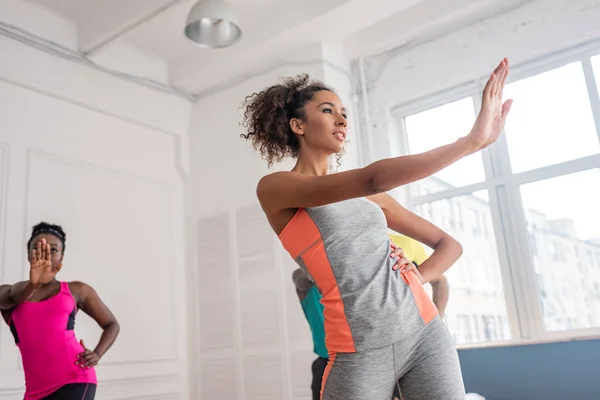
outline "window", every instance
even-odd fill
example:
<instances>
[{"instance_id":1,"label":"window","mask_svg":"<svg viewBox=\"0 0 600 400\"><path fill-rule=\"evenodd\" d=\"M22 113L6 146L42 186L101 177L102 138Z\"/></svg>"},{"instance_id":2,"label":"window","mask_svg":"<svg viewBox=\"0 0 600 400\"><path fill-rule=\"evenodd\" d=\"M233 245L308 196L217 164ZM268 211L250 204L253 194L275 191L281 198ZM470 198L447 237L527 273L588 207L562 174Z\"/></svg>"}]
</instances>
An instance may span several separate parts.
<instances>
[{"instance_id":1,"label":"window","mask_svg":"<svg viewBox=\"0 0 600 400\"><path fill-rule=\"evenodd\" d=\"M460 344L467 344L479 342L486 339L479 335L479 325L472 321L467 323L465 315L479 315L483 312L501 316L508 320L497 254L495 237L490 230L488 237L483 237L481 225L482 215L490 215L490 208L487 194L483 192L476 192L465 195L453 197L434 202L428 203L432 209L439 209L442 221L449 220L454 208L451 204L459 205L463 209L468 210L472 220L467 224L475 224L478 228L479 235L473 235L470 229L466 232L460 228L458 223L444 229L462 243L464 254L461 258L446 274L451 290L450 298L446 312L446 317L450 320L457 318L458 324L448 326L449 330ZM420 214L423 218L431 220L427 215ZM468 325L469 333L462 332ZM418 213L422 210L416 207L414 211Z\"/></svg>"},{"instance_id":2,"label":"window","mask_svg":"<svg viewBox=\"0 0 600 400\"><path fill-rule=\"evenodd\" d=\"M593 285L593 294L592 298L596 300L600 300L600 283L598 282L594 282Z\"/></svg>"},{"instance_id":3,"label":"window","mask_svg":"<svg viewBox=\"0 0 600 400\"><path fill-rule=\"evenodd\" d=\"M506 98L519 99L512 111L506 125L506 134L513 172L520 172L599 153L600 147L581 63L577 62L509 85L504 89ZM531 151L542 146L544 146L544 151Z\"/></svg>"},{"instance_id":4,"label":"window","mask_svg":"<svg viewBox=\"0 0 600 400\"><path fill-rule=\"evenodd\" d=\"M469 209L470 217L470 222L472 235L475 237L481 237L482 233L480 217L478 210L471 208Z\"/></svg>"},{"instance_id":5,"label":"window","mask_svg":"<svg viewBox=\"0 0 600 400\"><path fill-rule=\"evenodd\" d=\"M499 326L498 328L496 317L492 316L484 316L482 317L484 328L484 335L486 341L494 341L499 339L497 338L503 336L499 332Z\"/></svg>"},{"instance_id":6,"label":"window","mask_svg":"<svg viewBox=\"0 0 600 400\"><path fill-rule=\"evenodd\" d=\"M487 219L487 215L485 214L481 214L483 231L483 235L486 239L487 238L489 237L488 224Z\"/></svg>"},{"instance_id":7,"label":"window","mask_svg":"<svg viewBox=\"0 0 600 400\"><path fill-rule=\"evenodd\" d=\"M511 337L512 331L537 339L600 334L600 191L600 126L595 126L600 116L593 84L594 79L600 93L600 55L588 58L583 54L579 61L566 63L561 67L544 71L511 83L505 88L505 97L516 99L504 132L505 138L487 149L466 158L430 177L413 184L410 201L417 213L446 230L462 243L465 255L446 273L451 288L450 300L446 312L449 329L458 344L521 339ZM449 101L449 93L440 94L441 102L432 101L417 112L394 110L409 153L417 153L452 142L469 131L476 116L482 90L472 85L456 90L457 96ZM512 282L512 296L505 297L504 282ZM532 294L536 296L539 308L530 308ZM491 168L484 168L482 155L489 159ZM503 231L503 240L497 243L495 234ZM530 312L538 312L537 318L531 318Z\"/></svg>"},{"instance_id":8,"label":"window","mask_svg":"<svg viewBox=\"0 0 600 400\"><path fill-rule=\"evenodd\" d=\"M445 199L442 204L443 208L443 224L444 228L454 229L455 227L454 212L451 201L450 199Z\"/></svg>"},{"instance_id":9,"label":"window","mask_svg":"<svg viewBox=\"0 0 600 400\"><path fill-rule=\"evenodd\" d=\"M459 333L456 337L455 335L457 344L466 344L473 343L473 329L471 325L471 320L470 316L466 315L457 315L458 327L458 331Z\"/></svg>"},{"instance_id":10,"label":"window","mask_svg":"<svg viewBox=\"0 0 600 400\"><path fill-rule=\"evenodd\" d=\"M424 152L454 141L463 136L471 129L476 116L472 99L466 98L406 118L405 120L409 150L412 154ZM481 154L477 153L465 158L432 176L412 185L413 196L416 190L414 186L425 186L432 192L442 191L450 187L461 186L482 181L485 179Z\"/></svg>"},{"instance_id":11,"label":"window","mask_svg":"<svg viewBox=\"0 0 600 400\"><path fill-rule=\"evenodd\" d=\"M453 205L456 217L456 221L458 228L458 229L463 230L464 228L462 211L462 207L460 203L456 202L453 202Z\"/></svg>"},{"instance_id":12,"label":"window","mask_svg":"<svg viewBox=\"0 0 600 400\"><path fill-rule=\"evenodd\" d=\"M600 200L600 169L594 169L535 182L521 186L521 195L524 208L534 211L525 215L544 216L546 229L538 233L540 240L548 249L548 253L540 252L534 260L537 270L544 276L546 297L540 297L540 301L554 304L544 308L553 312L543 314L547 330L581 329L593 327L596 320L600 320L600 310L593 310L586 306L586 296L592 296L591 288L583 286L587 275L587 269L593 268L593 244L589 245L589 240L600 235L600 229L598 211ZM574 253L567 253L565 249L574 247L583 248L587 247L585 259L580 262ZM590 312L580 312L588 308ZM569 188L568 192L562 188Z\"/></svg>"},{"instance_id":13,"label":"window","mask_svg":"<svg viewBox=\"0 0 600 400\"><path fill-rule=\"evenodd\" d=\"M473 344L481 341L480 337L479 326L479 317L475 315L474 314L471 318L472 339Z\"/></svg>"}]
</instances>

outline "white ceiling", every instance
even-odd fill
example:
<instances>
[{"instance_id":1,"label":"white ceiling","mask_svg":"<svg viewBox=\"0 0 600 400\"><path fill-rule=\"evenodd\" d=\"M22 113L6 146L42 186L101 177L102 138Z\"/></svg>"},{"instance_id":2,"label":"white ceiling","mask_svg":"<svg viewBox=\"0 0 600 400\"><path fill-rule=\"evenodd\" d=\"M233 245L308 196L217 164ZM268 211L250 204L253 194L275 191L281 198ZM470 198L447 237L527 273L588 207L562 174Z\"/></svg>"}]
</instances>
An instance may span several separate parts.
<instances>
[{"instance_id":1,"label":"white ceiling","mask_svg":"<svg viewBox=\"0 0 600 400\"><path fill-rule=\"evenodd\" d=\"M170 83L188 92L201 93L274 65L291 52L296 52L302 43L333 41L343 43L347 57L352 58L376 54L404 44L427 40L531 1L527 0L265 0L227 0L238 14L243 31L243 37L237 44L229 48L215 50L198 48L184 37L183 28L187 14L196 0L28 0L64 17L77 25L79 50L95 54L117 42L125 42L168 62Z\"/></svg>"}]
</instances>

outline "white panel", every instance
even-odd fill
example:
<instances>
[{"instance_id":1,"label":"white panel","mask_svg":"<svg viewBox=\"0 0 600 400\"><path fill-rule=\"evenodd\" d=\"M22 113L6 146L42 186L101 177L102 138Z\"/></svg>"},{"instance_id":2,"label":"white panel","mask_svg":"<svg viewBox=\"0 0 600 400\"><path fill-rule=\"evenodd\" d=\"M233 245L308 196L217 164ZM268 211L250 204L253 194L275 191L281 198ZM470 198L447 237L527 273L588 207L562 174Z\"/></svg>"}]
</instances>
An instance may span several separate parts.
<instances>
[{"instance_id":1,"label":"white panel","mask_svg":"<svg viewBox=\"0 0 600 400\"><path fill-rule=\"evenodd\" d=\"M235 347L234 336L234 322L235 302L234 293L231 288L224 287L219 290L203 290L200 294L200 317L202 322L200 325L200 347L203 354L207 352L230 350Z\"/></svg>"},{"instance_id":2,"label":"white panel","mask_svg":"<svg viewBox=\"0 0 600 400\"><path fill-rule=\"evenodd\" d=\"M216 216L199 220L197 224L197 254L199 277L200 277L199 284L201 288L218 288L231 284L231 271L228 216L227 214L221 214Z\"/></svg>"},{"instance_id":3,"label":"white panel","mask_svg":"<svg viewBox=\"0 0 600 400\"><path fill-rule=\"evenodd\" d=\"M250 257L263 256L271 256L273 252L273 233L267 221L263 211L259 205L253 205L251 206L239 209L236 213L236 227L238 250L238 257L242 259Z\"/></svg>"},{"instance_id":4,"label":"white panel","mask_svg":"<svg viewBox=\"0 0 600 400\"><path fill-rule=\"evenodd\" d=\"M62 160L31 152L28 173L26 223L28 227L42 220L62 224L67 234L64 267L59 276L60 280L82 280L92 285L119 319L121 330L118 340L103 360L103 365L173 359L177 358L175 310L173 272L169 269L174 268L172 235L173 225L173 189L170 185L131 175L100 169L89 165ZM77 334L91 346L97 341L100 331L94 322L80 313L76 324Z\"/></svg>"},{"instance_id":5,"label":"white panel","mask_svg":"<svg viewBox=\"0 0 600 400\"><path fill-rule=\"evenodd\" d=\"M257 346L260 346L262 352L265 349L270 352L276 352L280 351L281 336L278 309L278 299L277 294L269 283L266 282L262 292L260 291L261 287L257 287L255 291L245 290L242 287L241 300L242 324L242 345L245 352L255 350Z\"/></svg>"},{"instance_id":6,"label":"white panel","mask_svg":"<svg viewBox=\"0 0 600 400\"><path fill-rule=\"evenodd\" d=\"M240 283L240 294L242 329L242 346L245 352L256 346L265 346L275 351L279 350L278 345L281 341L277 290L280 283L276 268L273 241L273 234L259 206L254 205L236 211L236 240L238 249L238 272Z\"/></svg>"},{"instance_id":7,"label":"white panel","mask_svg":"<svg viewBox=\"0 0 600 400\"><path fill-rule=\"evenodd\" d=\"M282 364L281 355L276 354L272 356L264 355L248 356L244 358L244 380L245 400L280 400L284 398L283 392L282 373Z\"/></svg>"},{"instance_id":8,"label":"white panel","mask_svg":"<svg viewBox=\"0 0 600 400\"><path fill-rule=\"evenodd\" d=\"M208 218L199 220L197 224L197 251L199 299L200 327L200 348L203 355L209 352L231 350L235 347L234 337L235 329L235 300L231 276L231 271L228 216L226 213Z\"/></svg>"},{"instance_id":9,"label":"white panel","mask_svg":"<svg viewBox=\"0 0 600 400\"><path fill-rule=\"evenodd\" d=\"M101 382L98 387L96 398L104 400L127 400L132 399L147 400L154 400L181 399L179 377L175 374L148 376L140 378L133 378L117 379Z\"/></svg>"},{"instance_id":10,"label":"white panel","mask_svg":"<svg viewBox=\"0 0 600 400\"><path fill-rule=\"evenodd\" d=\"M238 398L237 389L238 385L236 381L237 374L235 372L238 368L236 358L223 358L225 359L203 360L201 364L201 377L202 399L210 400L211 399L229 399L233 400Z\"/></svg>"}]
</instances>

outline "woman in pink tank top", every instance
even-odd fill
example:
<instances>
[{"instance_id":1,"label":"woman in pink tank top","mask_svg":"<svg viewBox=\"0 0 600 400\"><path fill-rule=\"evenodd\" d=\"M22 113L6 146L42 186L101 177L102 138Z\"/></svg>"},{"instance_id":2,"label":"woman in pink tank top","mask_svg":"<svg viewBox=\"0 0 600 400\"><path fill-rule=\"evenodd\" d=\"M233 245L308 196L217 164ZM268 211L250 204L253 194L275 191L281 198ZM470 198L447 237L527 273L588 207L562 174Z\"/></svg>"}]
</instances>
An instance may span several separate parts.
<instances>
[{"instance_id":1,"label":"woman in pink tank top","mask_svg":"<svg viewBox=\"0 0 600 400\"><path fill-rule=\"evenodd\" d=\"M61 226L41 223L33 227L32 235L27 244L30 267L29 280L10 285L0 285L0 310L14 337L15 342L21 353L25 378L25 390L24 400L92 400L95 396L97 379L94 367L114 342L119 332L119 325L115 317L99 297L92 287L82 282L61 282L56 279L56 274L61 270L65 247L66 236ZM82 340L78 342L74 331L75 317L79 308L94 319L103 330L99 343L93 350L86 348Z\"/></svg>"}]
</instances>

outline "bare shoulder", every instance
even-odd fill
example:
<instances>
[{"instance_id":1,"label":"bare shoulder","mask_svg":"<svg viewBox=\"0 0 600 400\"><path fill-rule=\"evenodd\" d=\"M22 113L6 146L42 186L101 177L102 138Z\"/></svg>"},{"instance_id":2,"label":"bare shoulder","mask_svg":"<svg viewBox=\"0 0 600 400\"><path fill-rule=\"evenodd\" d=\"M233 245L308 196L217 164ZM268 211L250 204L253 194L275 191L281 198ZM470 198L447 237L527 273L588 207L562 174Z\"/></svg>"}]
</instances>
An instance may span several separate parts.
<instances>
[{"instance_id":1,"label":"bare shoulder","mask_svg":"<svg viewBox=\"0 0 600 400\"><path fill-rule=\"evenodd\" d=\"M80 281L70 281L72 282L68 282L69 288L71 290L75 289L76 290L87 290L91 289L91 286L84 282Z\"/></svg>"},{"instance_id":2,"label":"bare shoulder","mask_svg":"<svg viewBox=\"0 0 600 400\"><path fill-rule=\"evenodd\" d=\"M261 203L271 197L275 193L282 189L290 180L301 179L303 175L296 172L288 171L279 171L267 175L261 178L258 182L256 192L259 199Z\"/></svg>"},{"instance_id":3,"label":"bare shoulder","mask_svg":"<svg viewBox=\"0 0 600 400\"><path fill-rule=\"evenodd\" d=\"M76 300L82 300L91 294L95 293L94 289L89 285L83 282L79 281L72 281L68 283L69 289L72 295L78 299Z\"/></svg>"}]
</instances>

